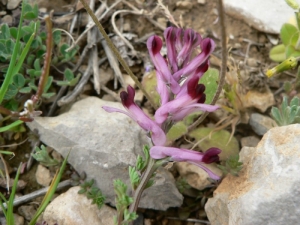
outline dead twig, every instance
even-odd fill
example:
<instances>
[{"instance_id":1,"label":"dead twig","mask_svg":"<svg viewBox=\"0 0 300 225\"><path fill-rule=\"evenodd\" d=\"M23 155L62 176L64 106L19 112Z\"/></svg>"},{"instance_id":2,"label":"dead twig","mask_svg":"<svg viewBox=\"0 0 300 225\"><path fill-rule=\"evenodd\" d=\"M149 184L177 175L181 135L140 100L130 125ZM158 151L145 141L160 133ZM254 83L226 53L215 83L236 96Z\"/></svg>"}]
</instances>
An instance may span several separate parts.
<instances>
[{"instance_id":1,"label":"dead twig","mask_svg":"<svg viewBox=\"0 0 300 225\"><path fill-rule=\"evenodd\" d=\"M108 45L106 41L103 37L104 36L100 35L101 39L101 43L108 59L109 63L111 67L114 71L114 73L117 78L124 89L126 89L126 84L122 75L122 73L119 67L119 64L111 50ZM115 81L114 86L114 88L117 89L117 84ZM115 80L116 82L116 79Z\"/></svg>"},{"instance_id":2,"label":"dead twig","mask_svg":"<svg viewBox=\"0 0 300 225\"><path fill-rule=\"evenodd\" d=\"M221 41L222 49L221 53L222 57L221 68L220 77L218 87L216 92L210 105L214 105L217 101L222 91L222 89L224 85L227 68L227 49L226 36L227 38L226 32L225 19L225 15L224 8L222 0L218 0L218 6L220 21L219 19L221 31ZM192 125L188 127L188 131L187 133L197 127L200 123L204 121L204 120L208 114L208 112L204 112L197 121L195 121Z\"/></svg>"},{"instance_id":3,"label":"dead twig","mask_svg":"<svg viewBox=\"0 0 300 225\"><path fill-rule=\"evenodd\" d=\"M141 84L137 78L132 72L129 67L123 59L119 53L117 49L114 45L105 31L103 27L91 10L85 0L80 0L84 7L92 18L93 20L96 24L107 43L110 48L117 58L118 60L125 70L130 76L134 81L136 85L140 88L153 107L154 107L156 110L157 106L152 98L146 91Z\"/></svg>"},{"instance_id":4,"label":"dead twig","mask_svg":"<svg viewBox=\"0 0 300 225\"><path fill-rule=\"evenodd\" d=\"M74 48L78 43L88 32L91 29L97 25L92 21L86 25L86 29L81 34L74 43L74 44L67 49L65 50L68 51ZM99 14L100 10L102 10L101 6L95 13L95 14L97 17L97 21L101 21L113 8L121 2L121 0L119 0L114 3L108 8L107 8L105 12L101 14Z\"/></svg>"},{"instance_id":5,"label":"dead twig","mask_svg":"<svg viewBox=\"0 0 300 225\"><path fill-rule=\"evenodd\" d=\"M14 207L28 202L31 200L36 198L37 197L42 196L46 194L49 188L50 187L46 187L39 190L35 191L31 193L14 199L13 205ZM71 186L72 181L70 180L66 180L59 183L56 189L56 191L58 191L64 188ZM3 203L3 204L6 209L6 203ZM2 208L0 206L0 212L2 212Z\"/></svg>"}]
</instances>

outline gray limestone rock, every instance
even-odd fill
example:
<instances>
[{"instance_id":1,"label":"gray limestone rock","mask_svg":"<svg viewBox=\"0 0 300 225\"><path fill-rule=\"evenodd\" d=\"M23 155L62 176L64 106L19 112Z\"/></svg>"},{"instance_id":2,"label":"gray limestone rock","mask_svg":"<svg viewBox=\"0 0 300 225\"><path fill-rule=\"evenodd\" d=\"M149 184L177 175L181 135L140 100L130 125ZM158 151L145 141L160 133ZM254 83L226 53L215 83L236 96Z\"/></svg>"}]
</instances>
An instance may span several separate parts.
<instances>
[{"instance_id":1,"label":"gray limestone rock","mask_svg":"<svg viewBox=\"0 0 300 225\"><path fill-rule=\"evenodd\" d=\"M252 147L244 147L240 153L240 158L243 163L243 168L238 177L230 175L224 178L214 193L214 197L209 199L205 207L208 217L212 225L257 225L264 224L274 225L299 224L300 216L300 188L300 179L299 175L300 167L300 150L299 146L300 140L300 123L293 125L273 128L266 133L256 148Z\"/></svg>"},{"instance_id":2,"label":"gray limestone rock","mask_svg":"<svg viewBox=\"0 0 300 225\"><path fill-rule=\"evenodd\" d=\"M149 144L149 140L144 131L133 121L128 117L120 113L108 113L101 108L104 105L124 109L120 103L106 102L94 97L89 97L75 103L69 111L56 117L41 117L37 118L32 122L27 124L31 130L38 129L41 141L53 148L65 157L71 149L71 152L68 161L79 173L85 171L89 179L94 178L98 186L106 196L109 203L114 204L115 195L113 189L113 179L120 179L126 182L129 187L128 166L135 164L137 154L142 155L142 148L144 144ZM156 184L144 193L146 195L139 206L143 208L150 208L160 210L165 210L170 207L176 207L182 204L183 197L176 188L174 179L168 171L160 173Z\"/></svg>"}]
</instances>

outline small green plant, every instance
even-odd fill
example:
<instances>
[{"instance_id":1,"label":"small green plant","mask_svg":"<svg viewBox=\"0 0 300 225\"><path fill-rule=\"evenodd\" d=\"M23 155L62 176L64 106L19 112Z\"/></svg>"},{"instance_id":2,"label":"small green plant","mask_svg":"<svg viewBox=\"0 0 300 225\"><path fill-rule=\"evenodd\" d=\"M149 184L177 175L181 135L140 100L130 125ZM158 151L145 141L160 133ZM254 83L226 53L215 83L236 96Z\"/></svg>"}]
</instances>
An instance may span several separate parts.
<instances>
[{"instance_id":1,"label":"small green plant","mask_svg":"<svg viewBox=\"0 0 300 225\"><path fill-rule=\"evenodd\" d=\"M239 154L235 154L237 155L232 155L224 162L222 162L222 165L218 165L218 166L222 171L225 174L223 175L230 174L231 174L235 176L238 176L239 173L242 168L242 162L239 162Z\"/></svg>"},{"instance_id":2,"label":"small green plant","mask_svg":"<svg viewBox=\"0 0 300 225\"><path fill-rule=\"evenodd\" d=\"M55 159L51 158L48 153L47 148L43 145L41 145L41 148L37 147L36 147L35 151L36 152L31 154L33 158L45 166L49 167L50 166L55 166L59 164L60 162Z\"/></svg>"},{"instance_id":3,"label":"small green plant","mask_svg":"<svg viewBox=\"0 0 300 225\"><path fill-rule=\"evenodd\" d=\"M283 126L300 122L300 112L299 99L298 97L294 97L290 102L290 105L288 105L288 97L284 95L283 99L280 109L276 107L272 107L271 111L271 115L279 126Z\"/></svg>"},{"instance_id":4,"label":"small green plant","mask_svg":"<svg viewBox=\"0 0 300 225\"><path fill-rule=\"evenodd\" d=\"M86 195L88 199L92 199L92 204L96 204L99 209L102 207L105 202L105 197L102 193L100 189L94 185L94 181L92 178L91 180L83 182L80 186L81 188L78 192L78 194L84 194Z\"/></svg>"},{"instance_id":5,"label":"small green plant","mask_svg":"<svg viewBox=\"0 0 300 225\"><path fill-rule=\"evenodd\" d=\"M128 224L136 219L137 219L138 215L134 212L131 213L128 209L128 205L129 207L133 202L133 198L128 196L126 193L127 193L127 185L122 182L121 180L117 179L118 180L114 180L114 189L116 193L116 206L118 214L116 218L114 218L115 225L116 224L121 224L128 225Z\"/></svg>"},{"instance_id":6,"label":"small green plant","mask_svg":"<svg viewBox=\"0 0 300 225\"><path fill-rule=\"evenodd\" d=\"M191 188L191 186L190 186L185 178L179 178L181 179L177 179L176 182L176 186L179 191L179 192L183 194L186 190Z\"/></svg>"}]
</instances>

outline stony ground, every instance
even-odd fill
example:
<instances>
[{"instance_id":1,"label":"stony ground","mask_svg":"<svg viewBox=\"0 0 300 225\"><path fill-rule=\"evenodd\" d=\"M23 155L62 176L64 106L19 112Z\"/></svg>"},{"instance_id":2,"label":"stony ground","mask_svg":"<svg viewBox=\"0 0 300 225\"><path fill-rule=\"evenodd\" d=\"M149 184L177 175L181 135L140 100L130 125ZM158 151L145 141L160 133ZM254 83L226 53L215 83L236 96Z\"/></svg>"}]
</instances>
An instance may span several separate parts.
<instances>
[{"instance_id":1,"label":"stony ground","mask_svg":"<svg viewBox=\"0 0 300 225\"><path fill-rule=\"evenodd\" d=\"M227 117L228 126L224 125L223 129L230 132L235 128L234 137L238 143L238 149L244 146L254 147L260 140L263 134L274 125L270 118L270 107L281 101L283 92L282 85L285 74L268 81L264 74L266 70L277 64L269 60L269 52L274 43L279 41L278 35L271 35L251 27L245 22L227 15L226 24L229 57L228 64L228 74L226 78L227 84L231 85L235 82L241 82L241 100L243 106L239 108L239 119L224 112L213 114L208 117L204 124L210 127L214 126L222 118ZM113 37L116 44L121 42L113 29L112 16L114 12L119 12L113 21L125 38L129 40L137 54L133 55L128 47L119 47L134 73L141 80L146 66L149 62L145 45L146 38L155 33L161 36L164 28L170 25L164 10L156 6L155 1L124 1L117 5L103 18L103 25L108 33ZM215 40L217 47L211 58L211 67L218 69L221 61L220 50L220 32L216 1L179 1L167 1L167 6L175 21L185 28L192 28L202 34ZM139 211L146 218L147 224L209 224L204 209L204 204L208 197L212 196L212 191L216 188L216 184L209 183L212 188L201 189L191 188L189 193L184 193L185 198L182 207L172 208L166 211L143 210ZM88 96L96 96L105 100L118 101L118 93L123 89L113 76L118 73L124 74L123 70L112 69L108 62L104 61L99 68L101 86L97 87L92 78L85 84L83 89L74 99L58 98L52 98L44 102L41 107L44 116L51 110L51 116L56 116L68 110L75 102ZM39 4L40 14L54 10L53 27L70 30L70 25L74 26L72 36L76 41L84 30L89 20L87 14L78 3L72 0L40 0ZM12 145L8 149L16 154L12 159L5 157L7 165L13 178L15 169L21 162L28 161L32 148L27 139L37 142L37 140L32 140L32 133L27 127L25 132L9 133L2 135L1 144L6 145ZM31 168L23 171L21 178L27 185L20 183L21 194L25 195L48 185L55 171L53 167L46 168L33 161ZM12 26L18 25L18 17L20 13L18 1L9 1L1 0L0 6L1 23L7 23ZM75 61L69 64L73 69L83 55L78 72L83 74L92 56L84 52L85 46L92 43L84 36L78 43L80 48ZM16 209L17 213L26 219L30 217L40 199L36 199ZM95 57L100 61L106 56L100 41L94 44L98 46ZM143 108L150 112L154 111L140 93L139 102ZM74 170L70 165L63 179L69 179ZM132 80L125 74L124 81L128 84L132 84ZM62 91L63 96L72 92L73 88ZM171 168L173 175L178 177L178 169ZM63 68L52 68L53 74L59 76L57 71ZM183 139L175 143L185 145L185 141ZM1 191L7 195L5 188L5 181ZM53 157L60 158L54 150ZM107 5L111 5L114 1L108 1ZM126 13L121 13L123 9L127 9ZM96 9L100 4L96 2ZM230 126L233 122L237 126ZM77 21L73 18L78 15ZM58 92L60 87L55 87ZM65 41L69 41L66 35ZM101 73L106 75L101 77ZM220 101L221 105L225 101ZM52 107L58 103L57 107Z\"/></svg>"}]
</instances>

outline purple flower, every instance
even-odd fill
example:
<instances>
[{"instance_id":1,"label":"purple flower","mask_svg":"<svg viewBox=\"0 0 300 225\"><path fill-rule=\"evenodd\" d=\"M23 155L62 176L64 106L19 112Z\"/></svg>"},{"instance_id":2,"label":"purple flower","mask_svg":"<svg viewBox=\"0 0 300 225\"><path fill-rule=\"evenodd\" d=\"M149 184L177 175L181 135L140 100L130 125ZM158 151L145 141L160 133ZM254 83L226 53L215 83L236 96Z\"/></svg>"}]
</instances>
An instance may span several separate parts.
<instances>
[{"instance_id":1,"label":"purple flower","mask_svg":"<svg viewBox=\"0 0 300 225\"><path fill-rule=\"evenodd\" d=\"M212 179L220 179L220 177L204 166L204 164L208 164L219 161L219 156L217 155L221 153L221 150L217 148L211 148L209 149L204 153L199 152L186 149L181 149L172 147L158 146L153 146L150 150L150 154L152 158L157 159L162 159L168 157L173 161L179 161L177 162L185 161L191 163L200 167L206 171Z\"/></svg>"},{"instance_id":2,"label":"purple flower","mask_svg":"<svg viewBox=\"0 0 300 225\"><path fill-rule=\"evenodd\" d=\"M188 82L187 86L187 90L179 93L174 100L170 101L159 108L155 113L155 120L158 124L162 124L164 122L169 118L173 121L179 121L183 119L183 118L191 113L199 111L206 111L210 112L214 111L220 107L213 105L202 104L205 102L205 93L204 95L205 86L202 84L198 84L198 78L193 76Z\"/></svg>"},{"instance_id":3,"label":"purple flower","mask_svg":"<svg viewBox=\"0 0 300 225\"><path fill-rule=\"evenodd\" d=\"M172 27L168 27L164 32L164 36L166 40L167 52L169 63L173 73L178 71L178 69L179 69L186 66L190 60L191 57L193 53L193 50L201 43L202 39L202 38L199 33L194 32L192 29L187 29L184 31L183 29Z\"/></svg>"},{"instance_id":4,"label":"purple flower","mask_svg":"<svg viewBox=\"0 0 300 225\"><path fill-rule=\"evenodd\" d=\"M155 145L164 145L166 141L166 137L165 132L161 129L159 125L157 124L144 113L134 102L135 90L130 86L127 87L127 92L124 91L120 93L121 100L123 105L127 110L128 111L121 110L116 108L105 106L101 107L108 112L119 112L125 114L131 118L139 124L139 126L148 132L151 132L151 136L152 140Z\"/></svg>"},{"instance_id":5,"label":"purple flower","mask_svg":"<svg viewBox=\"0 0 300 225\"><path fill-rule=\"evenodd\" d=\"M147 47L151 58L156 70L161 76L162 80L168 85L170 85L170 87L173 93L175 94L179 93L180 87L177 81L172 76L166 61L160 53L160 51L162 47L162 40L157 36L151 36L147 41Z\"/></svg>"},{"instance_id":6,"label":"purple flower","mask_svg":"<svg viewBox=\"0 0 300 225\"><path fill-rule=\"evenodd\" d=\"M157 36L150 37L147 42L147 46L150 56L155 67L157 78L157 90L160 96L161 101L161 105L154 114L154 121L146 115L134 102L135 90L128 85L127 92L123 91L120 95L123 106L128 110L126 111L106 106L102 107L108 112L120 112L126 114L139 124L142 128L150 133L154 145L150 150L151 157L155 159L161 159L169 157L170 160L177 161L184 161L192 163L202 168L214 179L219 179L219 177L203 165L218 161L221 150L217 148L212 148L203 153L186 149L182 149L173 147L166 147L166 134L170 126L165 125L182 120L186 116L194 112L203 111L213 112L220 107L213 105L204 104L206 98L204 85L199 83L199 81L208 68L209 64L209 57L215 46L214 41L208 38L202 39L201 35L190 29L185 30L178 28L170 27L165 30L164 35L166 40L167 52L167 60L160 53L163 44L161 39Z\"/></svg>"}]
</instances>

